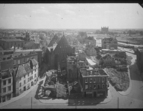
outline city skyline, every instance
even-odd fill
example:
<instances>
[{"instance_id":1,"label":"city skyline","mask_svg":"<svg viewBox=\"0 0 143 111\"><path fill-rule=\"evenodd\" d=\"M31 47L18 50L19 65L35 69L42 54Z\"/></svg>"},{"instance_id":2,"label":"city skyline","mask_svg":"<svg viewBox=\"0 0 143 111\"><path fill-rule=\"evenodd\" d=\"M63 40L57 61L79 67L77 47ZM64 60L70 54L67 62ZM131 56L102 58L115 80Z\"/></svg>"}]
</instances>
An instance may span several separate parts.
<instances>
[{"instance_id":1,"label":"city skyline","mask_svg":"<svg viewBox=\"0 0 143 111\"><path fill-rule=\"evenodd\" d=\"M0 12L1 14L0 19L0 23L1 27L0 28L11 29L99 29L104 26L106 26L110 28L111 29L143 29L143 21L142 23L143 17L143 11L142 7L138 4L130 3L122 4L124 3L118 4L98 4L100 3L95 4L91 4L87 3L89 4L0 4Z\"/></svg>"}]
</instances>

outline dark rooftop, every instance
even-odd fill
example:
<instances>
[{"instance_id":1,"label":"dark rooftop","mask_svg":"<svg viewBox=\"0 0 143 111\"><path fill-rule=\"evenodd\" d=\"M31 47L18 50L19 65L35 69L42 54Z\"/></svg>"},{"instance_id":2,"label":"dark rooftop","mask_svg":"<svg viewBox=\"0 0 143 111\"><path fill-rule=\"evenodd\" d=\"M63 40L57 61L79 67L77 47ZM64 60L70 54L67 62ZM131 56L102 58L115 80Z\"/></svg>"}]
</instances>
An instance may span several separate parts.
<instances>
[{"instance_id":1,"label":"dark rooftop","mask_svg":"<svg viewBox=\"0 0 143 111\"><path fill-rule=\"evenodd\" d=\"M9 70L4 71L0 72L0 78L5 79L11 77L11 74Z\"/></svg>"},{"instance_id":2,"label":"dark rooftop","mask_svg":"<svg viewBox=\"0 0 143 111\"><path fill-rule=\"evenodd\" d=\"M9 42L14 41L24 41L20 39L1 39L1 41Z\"/></svg>"}]
</instances>

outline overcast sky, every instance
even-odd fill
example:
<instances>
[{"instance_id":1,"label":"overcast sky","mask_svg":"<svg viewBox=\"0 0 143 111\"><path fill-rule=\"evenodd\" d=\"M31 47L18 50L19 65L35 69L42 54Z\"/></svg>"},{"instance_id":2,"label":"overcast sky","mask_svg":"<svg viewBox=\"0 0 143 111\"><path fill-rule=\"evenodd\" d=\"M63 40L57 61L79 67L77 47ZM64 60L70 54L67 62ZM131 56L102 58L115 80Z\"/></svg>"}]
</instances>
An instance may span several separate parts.
<instances>
[{"instance_id":1,"label":"overcast sky","mask_svg":"<svg viewBox=\"0 0 143 111\"><path fill-rule=\"evenodd\" d=\"M42 28L46 28L50 29L50 28L54 29L65 28L71 29L75 28L79 29L99 29L103 26L107 26L111 29L117 28L121 29L130 28L135 28L133 29L139 28L143 28L143 8L138 4L118 4L102 4L96 3L98 4L91 3L93 4L0 4L0 28L26 28L30 29L34 28L34 29L38 28L38 29Z\"/></svg>"}]
</instances>

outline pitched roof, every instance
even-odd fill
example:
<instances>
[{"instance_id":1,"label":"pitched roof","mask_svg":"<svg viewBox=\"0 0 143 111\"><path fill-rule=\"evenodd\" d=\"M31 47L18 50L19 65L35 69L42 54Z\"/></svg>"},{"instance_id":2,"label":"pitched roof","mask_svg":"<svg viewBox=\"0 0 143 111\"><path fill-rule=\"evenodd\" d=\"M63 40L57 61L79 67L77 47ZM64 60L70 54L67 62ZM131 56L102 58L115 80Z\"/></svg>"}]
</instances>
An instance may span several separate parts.
<instances>
[{"instance_id":1,"label":"pitched roof","mask_svg":"<svg viewBox=\"0 0 143 111\"><path fill-rule=\"evenodd\" d=\"M24 67L27 73L29 73L31 70L30 62L28 62L24 64Z\"/></svg>"},{"instance_id":2,"label":"pitched roof","mask_svg":"<svg viewBox=\"0 0 143 111\"><path fill-rule=\"evenodd\" d=\"M35 66L39 63L34 59L31 59L32 65Z\"/></svg>"},{"instance_id":3,"label":"pitched roof","mask_svg":"<svg viewBox=\"0 0 143 111\"><path fill-rule=\"evenodd\" d=\"M23 76L28 73L26 71L24 65L19 65L17 72L17 73L16 77L19 78L23 77Z\"/></svg>"},{"instance_id":4,"label":"pitched roof","mask_svg":"<svg viewBox=\"0 0 143 111\"><path fill-rule=\"evenodd\" d=\"M68 42L64 35L63 35L59 41L57 45L58 48L60 46L62 48L66 46L69 46Z\"/></svg>"},{"instance_id":5,"label":"pitched roof","mask_svg":"<svg viewBox=\"0 0 143 111\"><path fill-rule=\"evenodd\" d=\"M12 76L9 70L4 71L0 72L0 78L4 79L8 78Z\"/></svg>"},{"instance_id":6,"label":"pitched roof","mask_svg":"<svg viewBox=\"0 0 143 111\"><path fill-rule=\"evenodd\" d=\"M59 42L60 39L61 38L56 35L54 35L54 36L50 42L48 46L49 47L53 46L54 44Z\"/></svg>"}]
</instances>

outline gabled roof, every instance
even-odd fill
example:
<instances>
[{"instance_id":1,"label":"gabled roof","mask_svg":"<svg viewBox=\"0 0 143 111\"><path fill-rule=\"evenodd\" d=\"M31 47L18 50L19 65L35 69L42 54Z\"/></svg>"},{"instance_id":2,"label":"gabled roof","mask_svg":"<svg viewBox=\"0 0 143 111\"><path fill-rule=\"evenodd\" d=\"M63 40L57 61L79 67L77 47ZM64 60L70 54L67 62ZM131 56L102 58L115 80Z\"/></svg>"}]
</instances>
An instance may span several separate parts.
<instances>
[{"instance_id":1,"label":"gabled roof","mask_svg":"<svg viewBox=\"0 0 143 111\"><path fill-rule=\"evenodd\" d=\"M16 78L21 78L22 77L26 74L28 73L26 71L24 65L19 65L17 72Z\"/></svg>"},{"instance_id":2,"label":"gabled roof","mask_svg":"<svg viewBox=\"0 0 143 111\"><path fill-rule=\"evenodd\" d=\"M34 59L31 59L32 65L35 66L39 63Z\"/></svg>"},{"instance_id":3,"label":"gabled roof","mask_svg":"<svg viewBox=\"0 0 143 111\"><path fill-rule=\"evenodd\" d=\"M62 47L69 46L68 42L64 35L63 35L60 40L59 39L58 46L57 47L61 46Z\"/></svg>"},{"instance_id":4,"label":"gabled roof","mask_svg":"<svg viewBox=\"0 0 143 111\"><path fill-rule=\"evenodd\" d=\"M50 42L48 46L49 47L53 46L54 44L59 42L60 39L61 38L56 35L54 35L54 36Z\"/></svg>"},{"instance_id":5,"label":"gabled roof","mask_svg":"<svg viewBox=\"0 0 143 111\"><path fill-rule=\"evenodd\" d=\"M8 78L12 76L9 70L4 71L0 72L0 78L4 79Z\"/></svg>"},{"instance_id":6,"label":"gabled roof","mask_svg":"<svg viewBox=\"0 0 143 111\"><path fill-rule=\"evenodd\" d=\"M28 62L24 64L24 67L27 73L29 73L31 70L30 62Z\"/></svg>"}]
</instances>

